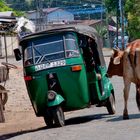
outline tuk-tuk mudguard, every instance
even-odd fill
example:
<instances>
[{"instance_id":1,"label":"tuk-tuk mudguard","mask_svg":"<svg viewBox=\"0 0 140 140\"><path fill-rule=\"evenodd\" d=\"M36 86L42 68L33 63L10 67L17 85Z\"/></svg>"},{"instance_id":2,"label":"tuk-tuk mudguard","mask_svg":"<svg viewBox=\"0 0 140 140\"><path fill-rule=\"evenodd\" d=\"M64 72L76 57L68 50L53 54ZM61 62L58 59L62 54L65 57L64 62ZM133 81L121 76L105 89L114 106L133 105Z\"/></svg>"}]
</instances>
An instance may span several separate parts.
<instances>
[{"instance_id":1,"label":"tuk-tuk mudguard","mask_svg":"<svg viewBox=\"0 0 140 140\"><path fill-rule=\"evenodd\" d=\"M104 88L104 90L105 94L99 98L101 99L99 100L106 100L110 95L112 90L114 90L113 87L113 86L111 82L107 76L106 72L106 70L107 72L106 67L101 67L103 68L100 67L103 79L102 77L102 80Z\"/></svg>"},{"instance_id":2,"label":"tuk-tuk mudguard","mask_svg":"<svg viewBox=\"0 0 140 140\"><path fill-rule=\"evenodd\" d=\"M47 106L50 107L55 106L61 104L64 100L64 99L61 95L57 94L55 100L51 101L48 101Z\"/></svg>"}]
</instances>

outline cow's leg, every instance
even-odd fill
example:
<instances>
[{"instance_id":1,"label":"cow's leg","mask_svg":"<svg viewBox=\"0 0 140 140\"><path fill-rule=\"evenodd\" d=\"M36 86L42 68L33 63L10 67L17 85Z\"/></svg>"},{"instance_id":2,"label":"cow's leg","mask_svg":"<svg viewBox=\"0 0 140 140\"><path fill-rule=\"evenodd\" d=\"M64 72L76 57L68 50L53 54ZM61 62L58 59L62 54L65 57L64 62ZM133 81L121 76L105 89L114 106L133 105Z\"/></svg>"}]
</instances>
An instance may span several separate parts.
<instances>
[{"instance_id":1,"label":"cow's leg","mask_svg":"<svg viewBox=\"0 0 140 140\"><path fill-rule=\"evenodd\" d=\"M127 107L128 103L129 93L131 82L127 81L124 81L124 108L123 115L123 119L129 119L129 117Z\"/></svg>"},{"instance_id":2,"label":"cow's leg","mask_svg":"<svg viewBox=\"0 0 140 140\"><path fill-rule=\"evenodd\" d=\"M140 111L140 83L136 84L136 100L139 111Z\"/></svg>"}]
</instances>

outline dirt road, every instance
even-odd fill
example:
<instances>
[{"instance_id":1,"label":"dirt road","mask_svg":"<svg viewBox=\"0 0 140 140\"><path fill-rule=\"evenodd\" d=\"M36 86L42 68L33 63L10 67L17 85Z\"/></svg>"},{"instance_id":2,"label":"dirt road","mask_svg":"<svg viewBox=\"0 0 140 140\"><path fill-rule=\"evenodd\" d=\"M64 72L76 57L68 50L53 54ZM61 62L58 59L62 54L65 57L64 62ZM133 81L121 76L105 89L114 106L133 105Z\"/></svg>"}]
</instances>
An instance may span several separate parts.
<instances>
[{"instance_id":1,"label":"dirt road","mask_svg":"<svg viewBox=\"0 0 140 140\"><path fill-rule=\"evenodd\" d=\"M5 117L5 123L0 123L0 136L7 134L11 135L15 133L21 132L26 130L27 131L31 131L32 129L36 129L45 126L45 124L43 118L37 117L35 115L30 102L25 85L23 78L23 74L21 62L17 62L13 59L15 58L12 58L8 59L9 63L16 64L14 65L18 66L18 69L10 69L9 74L10 79L6 81L5 89L9 90L8 95L8 101L6 104L4 113ZM4 59L1 59L0 62L5 61ZM1 85L4 85L4 83L1 83ZM7 136L8 138L8 135Z\"/></svg>"}]
</instances>

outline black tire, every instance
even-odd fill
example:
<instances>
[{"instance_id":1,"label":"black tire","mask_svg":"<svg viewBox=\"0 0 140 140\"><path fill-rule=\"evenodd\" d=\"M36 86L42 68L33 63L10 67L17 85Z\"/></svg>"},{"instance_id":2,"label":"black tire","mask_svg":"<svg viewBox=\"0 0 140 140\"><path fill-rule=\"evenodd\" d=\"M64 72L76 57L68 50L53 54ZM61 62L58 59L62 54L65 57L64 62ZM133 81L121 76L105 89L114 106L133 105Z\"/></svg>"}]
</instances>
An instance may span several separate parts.
<instances>
[{"instance_id":1,"label":"black tire","mask_svg":"<svg viewBox=\"0 0 140 140\"><path fill-rule=\"evenodd\" d=\"M61 107L59 106L57 106L53 111L53 116L55 124L57 127L63 127L65 124L65 120L64 113Z\"/></svg>"},{"instance_id":2,"label":"black tire","mask_svg":"<svg viewBox=\"0 0 140 140\"><path fill-rule=\"evenodd\" d=\"M46 111L45 115L44 116L44 120L47 126L47 127L52 128L54 124L53 117L51 109L50 111Z\"/></svg>"},{"instance_id":3,"label":"black tire","mask_svg":"<svg viewBox=\"0 0 140 140\"><path fill-rule=\"evenodd\" d=\"M44 117L44 120L48 128L52 128L54 126L53 121L53 119L52 118Z\"/></svg>"},{"instance_id":4,"label":"black tire","mask_svg":"<svg viewBox=\"0 0 140 140\"><path fill-rule=\"evenodd\" d=\"M111 94L107 100L107 102L106 106L109 114L111 115L115 114L116 110L115 105L115 98L113 94L111 92Z\"/></svg>"}]
</instances>

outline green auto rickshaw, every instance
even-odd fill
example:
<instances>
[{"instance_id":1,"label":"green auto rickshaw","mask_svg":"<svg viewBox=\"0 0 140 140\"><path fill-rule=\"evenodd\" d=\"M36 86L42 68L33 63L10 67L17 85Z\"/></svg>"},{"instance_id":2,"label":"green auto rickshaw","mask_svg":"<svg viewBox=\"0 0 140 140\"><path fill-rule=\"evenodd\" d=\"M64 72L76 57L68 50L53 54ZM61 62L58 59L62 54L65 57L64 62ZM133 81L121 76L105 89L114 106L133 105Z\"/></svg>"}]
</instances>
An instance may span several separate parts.
<instances>
[{"instance_id":1,"label":"green auto rickshaw","mask_svg":"<svg viewBox=\"0 0 140 140\"><path fill-rule=\"evenodd\" d=\"M63 27L59 26L54 28L50 28L44 31L34 33L26 36L21 39L20 44L20 49L14 49L16 60L21 60L21 56L22 56L24 72L24 78L29 96L36 115L44 117L45 122L48 127L51 127L55 125L60 127L65 125L65 121L64 112L69 111L81 109L88 107L92 105L101 106L105 106L109 114L115 114L115 101L114 90L112 85L107 75L106 71L106 67L102 51L102 42L95 29L91 27L83 25L64 25ZM92 56L89 52L89 44L90 40L92 43Z\"/></svg>"}]
</instances>

